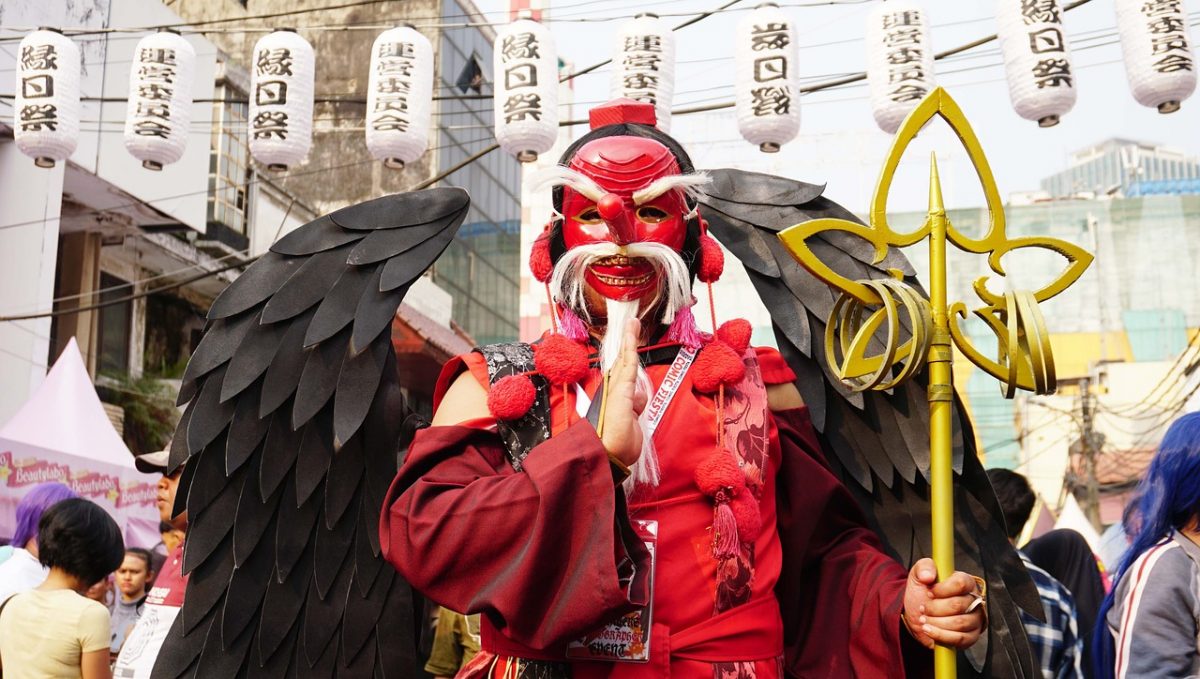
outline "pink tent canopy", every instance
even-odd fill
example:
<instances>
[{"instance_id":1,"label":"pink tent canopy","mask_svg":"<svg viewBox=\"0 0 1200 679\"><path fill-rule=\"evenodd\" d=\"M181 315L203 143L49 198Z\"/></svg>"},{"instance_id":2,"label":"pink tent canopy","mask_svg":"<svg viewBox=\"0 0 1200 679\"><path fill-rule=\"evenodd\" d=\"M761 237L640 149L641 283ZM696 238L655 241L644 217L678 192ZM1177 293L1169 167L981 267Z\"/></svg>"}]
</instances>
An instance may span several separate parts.
<instances>
[{"instance_id":1,"label":"pink tent canopy","mask_svg":"<svg viewBox=\"0 0 1200 679\"><path fill-rule=\"evenodd\" d=\"M10 421L0 428L0 536L11 536L15 527L15 507L26 492L39 483L57 481L70 485L79 495L95 502L110 512L122 528L128 545L150 547L160 542L158 513L155 504L158 476L139 473L134 466L132 454L111 424L102 406L73 337L38 389Z\"/></svg>"}]
</instances>

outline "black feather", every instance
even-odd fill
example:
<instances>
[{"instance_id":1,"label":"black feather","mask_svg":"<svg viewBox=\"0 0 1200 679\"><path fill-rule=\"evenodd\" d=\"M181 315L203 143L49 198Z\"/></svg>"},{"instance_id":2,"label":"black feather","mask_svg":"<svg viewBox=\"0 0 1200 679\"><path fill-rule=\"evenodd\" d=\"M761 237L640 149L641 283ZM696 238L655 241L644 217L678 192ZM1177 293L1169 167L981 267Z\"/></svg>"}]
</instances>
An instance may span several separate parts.
<instances>
[{"instance_id":1,"label":"black feather","mask_svg":"<svg viewBox=\"0 0 1200 679\"><path fill-rule=\"evenodd\" d=\"M375 270L367 267L351 267L346 269L318 307L303 339L303 346L310 347L332 336L350 324L354 319L358 303L369 283L374 281L377 286L377 276Z\"/></svg>"},{"instance_id":2,"label":"black feather","mask_svg":"<svg viewBox=\"0 0 1200 679\"><path fill-rule=\"evenodd\" d=\"M377 230L364 237L348 255L347 263L353 265L365 265L378 263L408 251L443 232L453 221L465 218L465 210L461 213L453 213L429 223L403 228Z\"/></svg>"},{"instance_id":3,"label":"black feather","mask_svg":"<svg viewBox=\"0 0 1200 679\"><path fill-rule=\"evenodd\" d=\"M468 199L463 190L450 188L389 196L321 218L286 236L222 294L214 306L199 349L189 365L180 403L187 403L171 453L172 464L185 464L176 507L189 512L190 524L184 566L191 571L184 606L159 658L171 660L172 676L290 677L416 675L415 656L387 669L380 665L398 658L394 649L382 649L378 629L386 629L386 642L411 647L393 635L415 633L413 603L407 587L381 559L378 531L383 499L414 420L405 403L388 328L409 283L424 272L449 243L467 211Z\"/></svg>"},{"instance_id":4,"label":"black feather","mask_svg":"<svg viewBox=\"0 0 1200 679\"><path fill-rule=\"evenodd\" d=\"M393 229L424 224L448 214L462 210L469 204L469 196L465 190L455 187L441 187L421 191L387 196L344 208L329 214L329 218L343 228L354 230Z\"/></svg>"},{"instance_id":5,"label":"black feather","mask_svg":"<svg viewBox=\"0 0 1200 679\"><path fill-rule=\"evenodd\" d=\"M421 270L400 258L389 261L383 266L379 289L383 291L391 291L409 284L421 275ZM448 229L442 233L423 242L406 253L407 257L419 262L432 262L437 259L453 239L455 232L465 213L461 214L454 222L453 228Z\"/></svg>"},{"instance_id":6,"label":"black feather","mask_svg":"<svg viewBox=\"0 0 1200 679\"><path fill-rule=\"evenodd\" d=\"M331 338L324 341L307 351L307 357L296 390L292 413L292 427L298 428L311 419L329 401L337 387L338 382L337 378L346 355L350 334L349 330L344 330Z\"/></svg>"},{"instance_id":7,"label":"black feather","mask_svg":"<svg viewBox=\"0 0 1200 679\"><path fill-rule=\"evenodd\" d=\"M333 456L328 468L328 477L325 493L325 528L330 528L343 516L360 492L359 486L362 479L365 462L362 437L354 437Z\"/></svg>"},{"instance_id":8,"label":"black feather","mask_svg":"<svg viewBox=\"0 0 1200 679\"><path fill-rule=\"evenodd\" d=\"M261 459L259 474L260 497L264 500L275 493L284 479L288 477L294 465L303 432L292 429L288 410L280 409L271 420Z\"/></svg>"},{"instance_id":9,"label":"black feather","mask_svg":"<svg viewBox=\"0 0 1200 679\"><path fill-rule=\"evenodd\" d=\"M330 416L330 409L325 409L305 426L296 461L296 494L294 501L298 506L307 503L315 490L324 481L333 457L331 429L329 424Z\"/></svg>"},{"instance_id":10,"label":"black feather","mask_svg":"<svg viewBox=\"0 0 1200 679\"><path fill-rule=\"evenodd\" d=\"M207 316L211 320L223 319L245 311L257 305L267 299L276 292L298 267L307 260L303 257L290 257L267 251L256 261L232 284L221 293L213 303Z\"/></svg>"},{"instance_id":11,"label":"black feather","mask_svg":"<svg viewBox=\"0 0 1200 679\"><path fill-rule=\"evenodd\" d=\"M288 578L306 550L312 548L315 542L314 528L320 511L320 503L316 498L298 507L294 501L295 491L295 475L289 475L288 483L284 486L284 495L279 506L279 516L276 533L276 559L277 577Z\"/></svg>"},{"instance_id":12,"label":"black feather","mask_svg":"<svg viewBox=\"0 0 1200 679\"><path fill-rule=\"evenodd\" d=\"M247 333L258 324L259 313L251 312L231 318L221 318L211 323L191 357L182 378L182 384L190 384L197 379L229 361L240 346Z\"/></svg>"},{"instance_id":13,"label":"black feather","mask_svg":"<svg viewBox=\"0 0 1200 679\"><path fill-rule=\"evenodd\" d=\"M275 355L289 328L289 324L281 322L262 326L248 334L236 351L229 363L229 368L222 386L220 397L222 403L241 393L251 384L264 374Z\"/></svg>"},{"instance_id":14,"label":"black feather","mask_svg":"<svg viewBox=\"0 0 1200 679\"><path fill-rule=\"evenodd\" d=\"M390 328L400 303L409 288L405 286L400 288L382 292L378 295L365 296L360 300L356 313L349 345L350 356L355 356L364 351L372 341Z\"/></svg>"},{"instance_id":15,"label":"black feather","mask_svg":"<svg viewBox=\"0 0 1200 679\"><path fill-rule=\"evenodd\" d=\"M344 268L346 254L350 251L351 245L347 244L311 256L299 267L270 299L263 309L261 323L266 324L273 323L294 317L317 303L327 294L339 277Z\"/></svg>"},{"instance_id":16,"label":"black feather","mask_svg":"<svg viewBox=\"0 0 1200 679\"><path fill-rule=\"evenodd\" d=\"M358 431L366 417L387 363L387 356L391 348L390 331L384 331L390 336L373 340L368 350L359 353L344 362L337 380L334 409L334 444L337 449Z\"/></svg>"},{"instance_id":17,"label":"black feather","mask_svg":"<svg viewBox=\"0 0 1200 679\"><path fill-rule=\"evenodd\" d=\"M265 416L275 411L290 397L294 394L302 373L308 354L301 346L306 329L303 325L294 323L288 330L282 341L265 374L259 409L260 416Z\"/></svg>"},{"instance_id":18,"label":"black feather","mask_svg":"<svg viewBox=\"0 0 1200 679\"><path fill-rule=\"evenodd\" d=\"M248 474L239 497L237 511L234 522L234 536L233 547L236 567L241 567L261 543L273 548L274 544L271 540L263 540L264 534L274 536L274 524L277 514L277 507L283 492L279 489L264 501L260 493L257 474Z\"/></svg>"},{"instance_id":19,"label":"black feather","mask_svg":"<svg viewBox=\"0 0 1200 679\"><path fill-rule=\"evenodd\" d=\"M264 438L269 428L270 418L260 418L258 413L259 407L259 395L261 388L256 386L248 391L244 398L238 399L227 437L225 453L225 473L229 475L246 463Z\"/></svg>"},{"instance_id":20,"label":"black feather","mask_svg":"<svg viewBox=\"0 0 1200 679\"><path fill-rule=\"evenodd\" d=\"M347 615L342 632L342 644L348 657L354 658L371 637L382 614L387 591L396 575L394 570L389 569L386 573L375 581L373 586L364 594L353 588L349 593L349 600L347 605L353 609L354 615ZM358 580L357 572L354 579Z\"/></svg>"},{"instance_id":21,"label":"black feather","mask_svg":"<svg viewBox=\"0 0 1200 679\"><path fill-rule=\"evenodd\" d=\"M272 245L270 250L279 254L296 256L311 255L361 239L365 235L361 232L347 230L337 224L326 215L287 234Z\"/></svg>"}]
</instances>

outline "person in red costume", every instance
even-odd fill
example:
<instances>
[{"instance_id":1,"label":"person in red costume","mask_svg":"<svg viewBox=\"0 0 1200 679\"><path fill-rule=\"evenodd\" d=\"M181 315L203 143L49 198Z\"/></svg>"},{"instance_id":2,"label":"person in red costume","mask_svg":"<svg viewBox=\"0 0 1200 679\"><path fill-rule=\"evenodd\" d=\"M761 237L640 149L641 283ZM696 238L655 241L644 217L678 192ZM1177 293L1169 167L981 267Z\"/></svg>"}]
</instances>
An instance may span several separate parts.
<instances>
[{"instance_id":1,"label":"person in red costume","mask_svg":"<svg viewBox=\"0 0 1200 679\"><path fill-rule=\"evenodd\" d=\"M535 246L530 266L554 299L556 327L535 345L493 345L449 361L440 377L432 426L417 433L385 503L380 530L384 555L413 586L445 607L482 615L482 649L465 676L566 679L671 677L675 679L917 676L928 673L934 643L965 649L978 639L986 624L977 579L960 571L938 584L932 560L922 558L909 572L887 555L854 500L829 469L788 365L774 349L749 347L750 325L741 319L725 322L712 336L698 331L691 311L693 281L710 284L721 274L722 253L709 236L693 195L705 182L677 142L655 129L652 106L621 102L592 111L593 131L572 146L544 181L554 187L557 214Z\"/></svg>"}]
</instances>

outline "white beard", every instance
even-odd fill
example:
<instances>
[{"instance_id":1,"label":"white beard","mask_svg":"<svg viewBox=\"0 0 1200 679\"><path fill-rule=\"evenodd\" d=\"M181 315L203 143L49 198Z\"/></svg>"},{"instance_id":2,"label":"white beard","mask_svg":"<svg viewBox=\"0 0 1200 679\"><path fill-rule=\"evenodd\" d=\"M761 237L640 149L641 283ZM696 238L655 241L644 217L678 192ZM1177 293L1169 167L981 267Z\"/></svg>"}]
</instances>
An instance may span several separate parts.
<instances>
[{"instance_id":1,"label":"white beard","mask_svg":"<svg viewBox=\"0 0 1200 679\"><path fill-rule=\"evenodd\" d=\"M645 307L651 309L661 306L663 315L655 321L670 323L677 312L692 302L690 279L687 267L680 255L666 245L651 242L631 243L623 248L626 255L646 258L654 266L659 284L651 303ZM621 252L614 243L595 243L571 248L556 262L550 286L556 300L571 309L590 326L595 327L595 320L588 309L584 276L588 266L598 259ZM601 370L607 373L619 357L625 328L629 320L638 318L641 300L621 301L606 298L606 317L604 331L600 341ZM660 470L652 438L647 430L646 415L644 410L639 420L643 434L642 451L637 462L630 467L630 477L622 484L628 496L638 487L655 487L659 484ZM644 369L639 365L637 373L637 387L649 399L652 395L652 384Z\"/></svg>"}]
</instances>

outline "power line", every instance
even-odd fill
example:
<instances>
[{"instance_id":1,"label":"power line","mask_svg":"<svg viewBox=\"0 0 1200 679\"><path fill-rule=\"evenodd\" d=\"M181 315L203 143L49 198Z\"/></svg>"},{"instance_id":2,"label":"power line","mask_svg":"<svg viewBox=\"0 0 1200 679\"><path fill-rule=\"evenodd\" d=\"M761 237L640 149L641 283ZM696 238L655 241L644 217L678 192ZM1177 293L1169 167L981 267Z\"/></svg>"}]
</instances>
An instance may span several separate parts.
<instances>
[{"instance_id":1,"label":"power line","mask_svg":"<svg viewBox=\"0 0 1200 679\"><path fill-rule=\"evenodd\" d=\"M213 28L205 29L196 27L217 23L266 19L373 4L379 4L391 0L365 0L361 2L247 17L231 17L206 21L134 27L85 28L81 29L63 28L62 32L69 37L89 35L107 35L123 33L151 33L158 30L171 29L183 34L272 32L277 26L245 27L229 29ZM343 32L353 30L384 30L395 27L397 21L409 24L418 29L448 29L498 27L509 25L510 21L471 21L447 23L444 17L398 17L389 23L344 23L324 25L298 25L293 28L299 31L320 31ZM634 18L643 13L640 9L636 12L603 16L589 14L559 16L552 14L542 19L541 23L603 23ZM822 0L824 1L778 3L781 8L804 8L866 4L877 0ZM681 28L717 13L748 11L752 8L731 8L738 0L719 8L702 12L697 16L675 28ZM693 17L696 11L682 12L655 12L660 17ZM35 30L35 26L19 26L6 29L25 32ZM0 43L20 42L20 37L0 38ZM470 18L470 15L452 15L448 18ZM428 18L430 23L417 23Z\"/></svg>"},{"instance_id":2,"label":"power line","mask_svg":"<svg viewBox=\"0 0 1200 679\"><path fill-rule=\"evenodd\" d=\"M113 300L83 307L78 307L69 311L56 311L10 316L0 316L0 322L23 320L80 312L113 304L123 303L132 299L188 284L244 264L236 263L217 270L203 273L178 283L129 296L128 299ZM441 173L418 184L415 189L425 188L436 183L493 152L499 148L499 144L492 144ZM815 92L865 80L867 74L863 72L827 82L801 88L802 93ZM961 53L980 45L993 41L997 36L993 34L934 55L935 60ZM733 101L714 105L678 109L673 111L673 115L685 115L692 113L712 111L732 107ZM680 25L675 30L688 26L721 10L714 10L702 14L693 20ZM1092 0L1077 0L1064 7L1064 11L1069 11L1090 2ZM589 123L586 119L560 122L560 126L571 126ZM0 229L24 225L19 223L1 226ZM733 0L722 7L726 8L741 0ZM859 4L849 2L837 3L821 3L822 4ZM34 220L25 224L39 223L45 220ZM140 201L126 207L145 204ZM578 72L568 77L575 77L584 73ZM161 198L155 200L166 200L170 198ZM252 182L260 181L256 178ZM589 68L595 68L602 64Z\"/></svg>"}]
</instances>

